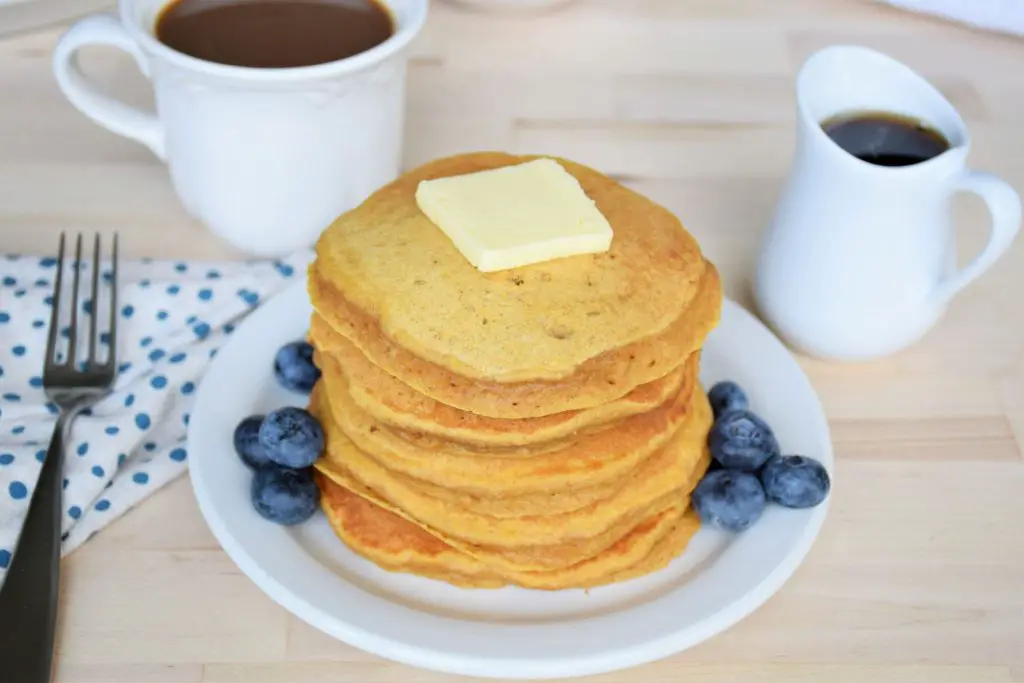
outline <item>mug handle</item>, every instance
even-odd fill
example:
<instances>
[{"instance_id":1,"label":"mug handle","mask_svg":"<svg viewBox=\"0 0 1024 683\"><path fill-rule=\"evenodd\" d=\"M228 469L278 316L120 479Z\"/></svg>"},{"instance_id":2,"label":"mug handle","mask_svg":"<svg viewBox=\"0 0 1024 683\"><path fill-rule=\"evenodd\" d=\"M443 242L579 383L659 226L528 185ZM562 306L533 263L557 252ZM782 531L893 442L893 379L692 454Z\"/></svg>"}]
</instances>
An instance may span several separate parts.
<instances>
[{"instance_id":1,"label":"mug handle","mask_svg":"<svg viewBox=\"0 0 1024 683\"><path fill-rule=\"evenodd\" d=\"M981 251L972 261L959 271L943 279L936 288L934 295L941 303L945 303L982 274L1006 251L1018 233L1022 217L1022 208L1020 196L1010 185L1000 178L981 171L968 170L955 182L955 191L967 191L978 195L985 201L991 216L991 226L989 240Z\"/></svg>"},{"instance_id":2,"label":"mug handle","mask_svg":"<svg viewBox=\"0 0 1024 683\"><path fill-rule=\"evenodd\" d=\"M80 68L77 53L80 48L93 45L110 46L121 49L133 57L143 75L150 79L148 59L114 14L101 13L85 17L74 24L58 40L53 53L52 68L59 87L67 99L83 114L108 130L141 143L150 149L161 160L165 160L165 142L163 129L156 116L125 104L103 93L90 82Z\"/></svg>"}]
</instances>

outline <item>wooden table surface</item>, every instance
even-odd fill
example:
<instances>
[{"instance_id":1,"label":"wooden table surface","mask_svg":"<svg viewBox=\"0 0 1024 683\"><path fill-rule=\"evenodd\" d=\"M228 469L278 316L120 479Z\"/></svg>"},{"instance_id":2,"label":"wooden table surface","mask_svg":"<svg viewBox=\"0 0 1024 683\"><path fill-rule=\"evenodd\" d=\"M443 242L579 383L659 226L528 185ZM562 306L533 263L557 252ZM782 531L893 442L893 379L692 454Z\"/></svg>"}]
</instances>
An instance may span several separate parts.
<instances>
[{"instance_id":1,"label":"wooden table surface","mask_svg":"<svg viewBox=\"0 0 1024 683\"><path fill-rule=\"evenodd\" d=\"M558 13L514 17L477 14L436 1L427 28L413 50L409 87L406 165L475 147L553 153L595 165L676 211L722 271L728 294L744 303L758 239L786 171L793 140L793 79L808 54L830 43L860 43L885 51L932 78L962 112L974 135L973 165L999 174L1024 190L1024 42L906 14L863 0L582 0ZM1024 307L1024 239L996 267L959 297L934 331L914 348L891 358L861 365L838 365L801 359L827 409L835 440L837 486L828 522L802 568L763 608L724 634L666 661L591 680L632 682L817 681L1024 683ZM178 480L67 558L57 679L65 683L272 683L448 681L451 677L392 664L334 641L295 619L261 593L221 551L200 517L187 480ZM221 258L231 252L186 217L172 194L165 170L145 149L97 128L63 101L50 75L48 57L57 29L0 41L0 251L50 251L60 229L120 230L127 250L137 255ZM144 104L150 97L145 83L123 55L87 53L86 68L115 91ZM978 204L957 203L964 257L982 243L987 220Z\"/></svg>"}]
</instances>

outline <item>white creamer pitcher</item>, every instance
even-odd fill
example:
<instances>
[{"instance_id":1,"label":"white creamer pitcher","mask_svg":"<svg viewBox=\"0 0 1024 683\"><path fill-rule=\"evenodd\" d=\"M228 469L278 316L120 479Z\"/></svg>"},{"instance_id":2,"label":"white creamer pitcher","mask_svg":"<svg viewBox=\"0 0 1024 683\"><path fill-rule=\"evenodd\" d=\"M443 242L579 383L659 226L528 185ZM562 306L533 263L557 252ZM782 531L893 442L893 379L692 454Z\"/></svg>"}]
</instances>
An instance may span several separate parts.
<instances>
[{"instance_id":1,"label":"white creamer pitcher","mask_svg":"<svg viewBox=\"0 0 1024 683\"><path fill-rule=\"evenodd\" d=\"M791 170L763 243L755 278L754 292L761 314L790 345L814 356L845 360L865 359L892 353L916 341L934 325L953 296L989 268L1009 246L1019 230L1022 204L1016 192L1000 178L965 167L971 141L961 116L935 88L903 64L867 48L835 45L815 53L804 65L797 80L797 142ZM837 115L860 112L885 112L924 121L947 139L950 149L924 162L900 167L879 166L860 160L837 145L822 129L821 123ZM951 199L959 191L976 192L987 204L992 217L991 236L983 250L965 267L957 271Z\"/></svg>"}]
</instances>

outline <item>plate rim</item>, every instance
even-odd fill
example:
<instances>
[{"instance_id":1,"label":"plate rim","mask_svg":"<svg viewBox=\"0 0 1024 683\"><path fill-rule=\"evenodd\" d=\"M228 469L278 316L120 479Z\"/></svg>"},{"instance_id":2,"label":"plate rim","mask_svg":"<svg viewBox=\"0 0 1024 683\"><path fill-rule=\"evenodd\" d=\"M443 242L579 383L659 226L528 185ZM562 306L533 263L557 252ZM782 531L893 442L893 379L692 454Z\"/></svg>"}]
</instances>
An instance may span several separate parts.
<instances>
[{"instance_id":1,"label":"plate rim","mask_svg":"<svg viewBox=\"0 0 1024 683\"><path fill-rule=\"evenodd\" d=\"M199 385L187 437L190 479L194 495L204 520L224 552L257 587L280 606L306 623L334 638L372 654L395 662L439 672L478 677L526 680L563 678L614 672L660 660L683 651L730 628L758 609L784 585L803 562L818 536L827 516L832 496L812 510L801 535L792 543L784 559L757 584L722 609L700 621L643 642L618 648L606 646L586 656L574 655L541 660L507 659L453 652L441 652L422 645L399 641L365 630L351 620L344 620L306 601L261 567L259 563L232 534L225 519L217 511L210 488L201 476L195 476L195 434L204 421L197 411L209 391L207 379L231 352L231 346L244 342L244 329L264 319L272 319L278 309L301 289L306 297L304 277L268 300L244 320L214 359ZM739 304L723 297L723 314L737 315L762 329L768 338L788 355L815 402L827 444L827 458L834 475L834 452L829 424L817 392L793 355L765 324ZM538 628L530 624L501 624L501 628L514 629ZM582 616L577 620L584 621L602 617Z\"/></svg>"}]
</instances>

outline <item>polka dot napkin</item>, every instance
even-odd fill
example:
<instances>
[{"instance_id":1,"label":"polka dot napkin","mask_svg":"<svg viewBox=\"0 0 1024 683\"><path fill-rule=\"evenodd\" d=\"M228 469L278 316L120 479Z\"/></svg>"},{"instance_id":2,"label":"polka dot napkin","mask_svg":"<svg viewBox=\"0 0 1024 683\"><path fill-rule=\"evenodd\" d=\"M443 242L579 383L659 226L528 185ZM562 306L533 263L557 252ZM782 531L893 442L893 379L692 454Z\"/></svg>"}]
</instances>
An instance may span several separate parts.
<instances>
[{"instance_id":1,"label":"polka dot napkin","mask_svg":"<svg viewBox=\"0 0 1024 683\"><path fill-rule=\"evenodd\" d=\"M114 392L75 420L67 445L64 486L63 554L69 553L111 521L184 472L187 466L186 431L196 388L211 360L241 320L260 303L301 278L311 254L303 253L285 260L238 263L177 263L146 260L120 263L118 342L118 376ZM53 258L0 256L0 582L10 561L55 423L56 407L45 398L41 379L56 262ZM89 302L81 302L87 314Z\"/></svg>"}]
</instances>

